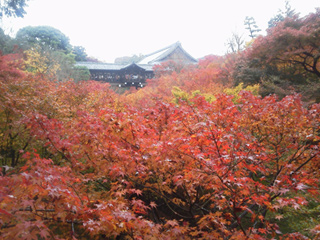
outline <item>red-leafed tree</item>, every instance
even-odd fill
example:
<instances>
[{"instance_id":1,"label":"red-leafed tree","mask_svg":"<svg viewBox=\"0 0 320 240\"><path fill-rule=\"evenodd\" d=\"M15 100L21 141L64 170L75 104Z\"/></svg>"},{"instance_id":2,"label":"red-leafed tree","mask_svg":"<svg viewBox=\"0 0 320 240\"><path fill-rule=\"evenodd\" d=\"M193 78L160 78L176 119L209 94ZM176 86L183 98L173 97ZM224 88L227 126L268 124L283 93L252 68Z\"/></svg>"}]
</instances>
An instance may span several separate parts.
<instances>
[{"instance_id":1,"label":"red-leafed tree","mask_svg":"<svg viewBox=\"0 0 320 240\"><path fill-rule=\"evenodd\" d=\"M222 57L211 55L199 60L199 64L190 65L186 66L169 61L155 67L156 77L153 79L148 80L147 86L141 89L136 93L128 93L127 95L126 101L136 104L139 101L138 105L143 106L146 104L151 104L153 101L145 101L145 98L154 99L161 99L167 102L173 101L174 96L173 91L177 88L189 95L201 94L214 96L215 94L222 93L225 87L229 87L232 85L230 64L232 61L232 57Z\"/></svg>"},{"instance_id":2,"label":"red-leafed tree","mask_svg":"<svg viewBox=\"0 0 320 240\"><path fill-rule=\"evenodd\" d=\"M268 29L267 36L263 37L262 36L257 38L250 49L249 56L252 58L259 58L262 64L272 64L280 70L290 70L293 74L298 73L305 73L304 75L309 74L313 75L319 79L320 77L320 58L319 54L320 38L319 40L320 32L320 8L314 13L312 13L300 19L297 15L289 17L280 22L274 27Z\"/></svg>"},{"instance_id":3,"label":"red-leafed tree","mask_svg":"<svg viewBox=\"0 0 320 240\"><path fill-rule=\"evenodd\" d=\"M320 11L318 8L315 13L311 13L303 18L296 15L291 15L279 22L273 27L269 28L266 36L261 36L257 37L250 47L243 52L234 73L234 77L237 83L242 82L249 84L261 82L264 87L264 95L275 93L282 97L295 91L303 94L304 100L312 102L319 101L320 60L320 53L319 49L320 43Z\"/></svg>"},{"instance_id":4,"label":"red-leafed tree","mask_svg":"<svg viewBox=\"0 0 320 240\"><path fill-rule=\"evenodd\" d=\"M2 171L0 177L0 236L4 239L218 239L267 239L272 238L303 239L303 235L316 236L319 222L317 218L310 220L303 219L306 228L286 229L288 212L297 212L312 203L319 204L320 130L320 106L316 104L305 109L298 95L288 96L280 101L274 96L261 98L242 91L234 102L231 95L215 94L215 100L208 102L201 94L174 102L171 93L172 87L177 86L189 93L198 87L203 91L214 88L228 67L223 66L221 58L206 58L195 68L159 77L159 86L149 86L142 91L133 92L128 96L117 97L105 84L94 82L55 82L23 73L15 60L1 56L0 86L4 93L0 97L0 126ZM19 162L10 165L11 150L19 154Z\"/></svg>"}]
</instances>

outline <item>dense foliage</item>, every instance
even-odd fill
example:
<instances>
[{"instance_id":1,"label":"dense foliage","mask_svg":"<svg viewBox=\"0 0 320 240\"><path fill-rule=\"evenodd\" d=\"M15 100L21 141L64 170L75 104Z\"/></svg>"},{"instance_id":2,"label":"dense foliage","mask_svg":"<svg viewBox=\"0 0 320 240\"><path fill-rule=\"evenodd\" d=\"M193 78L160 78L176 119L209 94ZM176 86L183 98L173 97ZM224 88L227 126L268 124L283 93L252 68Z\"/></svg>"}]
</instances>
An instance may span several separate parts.
<instances>
[{"instance_id":1,"label":"dense foliage","mask_svg":"<svg viewBox=\"0 0 320 240\"><path fill-rule=\"evenodd\" d=\"M4 33L2 29L0 29L0 51L2 54L17 53L23 53L24 63L24 67L27 71L36 75L40 75L45 78L62 81L72 79L76 81L83 80L89 80L90 76L88 68L75 66L76 61L87 61L87 55L84 48L80 46L71 46L69 39L67 36L57 29L47 26L38 26L36 27L25 27L19 30L15 38L12 38Z\"/></svg>"},{"instance_id":2,"label":"dense foliage","mask_svg":"<svg viewBox=\"0 0 320 240\"><path fill-rule=\"evenodd\" d=\"M26 14L25 9L29 0L6 0L0 2L0 21L4 16L11 17L22 17Z\"/></svg>"},{"instance_id":3,"label":"dense foliage","mask_svg":"<svg viewBox=\"0 0 320 240\"><path fill-rule=\"evenodd\" d=\"M274 49L263 52L262 43L273 42L277 31L284 31L283 26L294 21L297 31L305 36L303 48L314 56L307 61L315 61L317 50L310 47L311 43L319 46L315 39L304 35L318 33L310 30L311 18L316 19L313 14L301 20L297 18L284 20L271 29L266 37L258 37L246 50L221 57L210 56L203 59L196 65L186 66L171 61L155 67L155 78L148 81L148 85L140 90L132 89L121 96L111 91L108 84L91 81L70 81L71 73L66 69L61 71L62 67L72 63L72 53L61 50L48 51L45 41L33 45L22 52L0 56L0 228L1 239L253 239L304 239L320 237L319 203L320 133L320 104L301 101L307 95L291 94L279 98L275 95L260 97L261 87L265 89L264 82L254 81L260 73L281 72L277 77L282 77L294 68L292 76L316 82L317 75L304 68L300 63L280 65L279 61L300 61L294 38L301 35L286 26L285 31L293 38L291 48L278 47L274 41ZM80 47L73 50L83 52Z\"/></svg>"},{"instance_id":4,"label":"dense foliage","mask_svg":"<svg viewBox=\"0 0 320 240\"><path fill-rule=\"evenodd\" d=\"M23 72L23 63L18 55L1 56L1 89L0 130L1 144L0 148L2 169L0 191L1 236L5 239L49 239L62 238L85 239L125 238L140 239L190 239L194 238L211 239L264 239L283 235L289 238L303 236L300 229L286 229L282 222L292 220L289 213L304 208L308 211L317 211L307 205L318 201L319 167L319 121L320 105L314 105L308 109L304 108L298 95L289 96L279 101L273 96L262 99L247 92L229 89L237 95L237 101L232 101L233 97L222 93L224 88L218 80L223 73L222 59L213 57L205 59L193 68L160 76L157 88L151 81L149 87L119 97L108 89L108 84L92 82L52 81L40 75ZM318 219L311 218L304 234L313 234L309 231L318 224ZM206 100L208 92L212 92L213 99ZM177 90L172 94L165 89Z\"/></svg>"},{"instance_id":5,"label":"dense foliage","mask_svg":"<svg viewBox=\"0 0 320 240\"><path fill-rule=\"evenodd\" d=\"M35 45L40 46L47 49L54 50L59 50L63 51L67 53L71 51L71 46L69 42L69 38L59 30L49 26L39 26L35 27L30 26L22 28L18 31L16 35L16 39L19 44L19 46L25 49L29 49L31 47Z\"/></svg>"},{"instance_id":6,"label":"dense foliage","mask_svg":"<svg viewBox=\"0 0 320 240\"><path fill-rule=\"evenodd\" d=\"M262 86L262 94L267 95L271 93L277 93L280 97L297 92L302 93L305 101L311 102L319 102L320 90L320 54L319 50L320 42L320 9L317 9L315 13L312 13L304 17L288 13L289 17L285 18L274 26L268 29L266 36L260 36L255 39L251 46L242 53L234 72L234 78L236 83L242 82L249 84L260 83Z\"/></svg>"}]
</instances>

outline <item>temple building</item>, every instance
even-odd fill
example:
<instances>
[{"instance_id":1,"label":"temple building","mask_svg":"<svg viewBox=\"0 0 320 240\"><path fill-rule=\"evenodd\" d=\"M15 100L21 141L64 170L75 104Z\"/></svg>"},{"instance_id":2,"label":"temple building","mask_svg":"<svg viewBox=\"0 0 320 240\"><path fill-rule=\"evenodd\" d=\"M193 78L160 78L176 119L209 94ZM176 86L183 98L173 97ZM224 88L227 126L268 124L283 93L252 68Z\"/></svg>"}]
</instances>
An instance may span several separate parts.
<instances>
[{"instance_id":1,"label":"temple building","mask_svg":"<svg viewBox=\"0 0 320 240\"><path fill-rule=\"evenodd\" d=\"M107 63L87 62L77 62L76 66L84 66L88 68L90 72L92 80L107 82L113 85L117 85L120 87L127 87L131 86L138 87L143 87L145 84L147 79L150 79L154 77L153 70L153 66L168 61L173 61L184 64L192 64L197 63L197 60L187 53L182 47L180 41L169 46L159 50L147 55L145 55L143 59L136 63L131 63L126 65L120 64Z\"/></svg>"}]
</instances>

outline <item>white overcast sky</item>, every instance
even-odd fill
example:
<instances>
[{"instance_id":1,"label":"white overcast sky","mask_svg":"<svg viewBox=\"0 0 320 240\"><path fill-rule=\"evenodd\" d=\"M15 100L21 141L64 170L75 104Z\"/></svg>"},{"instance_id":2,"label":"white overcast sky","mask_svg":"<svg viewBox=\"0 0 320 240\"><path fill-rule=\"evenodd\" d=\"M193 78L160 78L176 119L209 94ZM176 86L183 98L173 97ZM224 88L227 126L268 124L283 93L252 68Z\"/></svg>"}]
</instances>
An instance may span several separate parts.
<instances>
[{"instance_id":1,"label":"white overcast sky","mask_svg":"<svg viewBox=\"0 0 320 240\"><path fill-rule=\"evenodd\" d=\"M68 36L72 45L77 46L83 46L86 50L88 55L107 62L113 62L116 57L129 56L136 54L147 54L174 43L180 41L184 49L194 57L199 58L211 54L223 55L227 52L225 44L233 32L243 33L246 37L243 23L246 16L254 17L259 27L265 31L267 24L271 17L277 14L279 9L284 10L285 0L173 0L59 0L30 0L26 9L27 13L23 19L4 19L1 27L8 33L13 34L20 28L27 26L34 26L47 25L58 29ZM320 7L320 0L290 0L291 6L302 16L315 11L315 7Z\"/></svg>"}]
</instances>

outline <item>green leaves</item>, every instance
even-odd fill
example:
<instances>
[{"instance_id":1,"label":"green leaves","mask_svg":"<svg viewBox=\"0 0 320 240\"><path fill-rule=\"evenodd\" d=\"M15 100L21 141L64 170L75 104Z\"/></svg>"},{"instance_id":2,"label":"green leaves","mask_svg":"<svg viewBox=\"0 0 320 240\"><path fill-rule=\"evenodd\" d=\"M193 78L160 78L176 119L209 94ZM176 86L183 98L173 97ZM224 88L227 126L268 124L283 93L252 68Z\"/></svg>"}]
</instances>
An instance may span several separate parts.
<instances>
[{"instance_id":1,"label":"green leaves","mask_svg":"<svg viewBox=\"0 0 320 240\"><path fill-rule=\"evenodd\" d=\"M27 5L28 0L7 0L9 1L1 2L0 7L0 20L3 16L14 17L23 17L26 12L24 10Z\"/></svg>"},{"instance_id":2,"label":"green leaves","mask_svg":"<svg viewBox=\"0 0 320 240\"><path fill-rule=\"evenodd\" d=\"M46 26L41 26L33 27L29 26L21 29L17 32L16 39L23 49L27 49L36 45L43 47L45 49L54 50L56 51L61 50L68 54L71 50L71 46L67 37L59 30L52 27Z\"/></svg>"}]
</instances>

